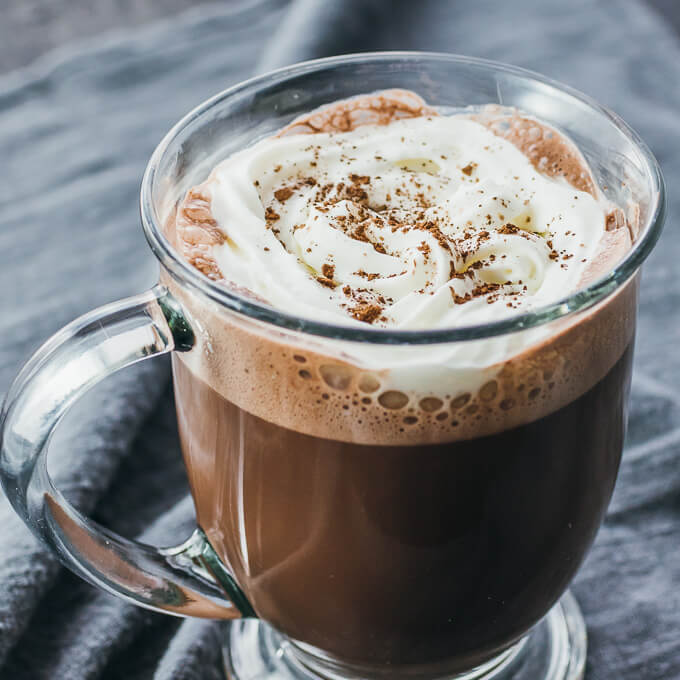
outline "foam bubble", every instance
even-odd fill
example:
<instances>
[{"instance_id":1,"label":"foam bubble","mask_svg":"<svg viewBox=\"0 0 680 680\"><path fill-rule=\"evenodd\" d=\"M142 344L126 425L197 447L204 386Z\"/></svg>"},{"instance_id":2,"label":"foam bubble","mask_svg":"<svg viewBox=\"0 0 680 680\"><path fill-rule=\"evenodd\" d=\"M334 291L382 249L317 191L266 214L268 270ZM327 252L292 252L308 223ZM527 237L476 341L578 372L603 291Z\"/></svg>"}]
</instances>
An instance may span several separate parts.
<instances>
[{"instance_id":1,"label":"foam bubble","mask_svg":"<svg viewBox=\"0 0 680 680\"><path fill-rule=\"evenodd\" d=\"M458 410L464 406L470 401L471 397L470 393L464 393L454 398L451 402L451 406L452 410Z\"/></svg>"},{"instance_id":2,"label":"foam bubble","mask_svg":"<svg viewBox=\"0 0 680 680\"><path fill-rule=\"evenodd\" d=\"M358 388L363 392L368 393L372 393L376 391L380 388L381 384L379 380L373 375L369 373L365 373L361 375L358 384Z\"/></svg>"},{"instance_id":3,"label":"foam bubble","mask_svg":"<svg viewBox=\"0 0 680 680\"><path fill-rule=\"evenodd\" d=\"M347 366L327 364L329 365L321 365L319 368L319 373L326 384L330 387L337 390L346 390L350 385L352 378L352 373Z\"/></svg>"},{"instance_id":4,"label":"foam bubble","mask_svg":"<svg viewBox=\"0 0 680 680\"><path fill-rule=\"evenodd\" d=\"M439 410L443 407L443 402L440 398L436 397L426 397L420 400L419 405L422 410L426 412L434 412Z\"/></svg>"},{"instance_id":5,"label":"foam bubble","mask_svg":"<svg viewBox=\"0 0 680 680\"><path fill-rule=\"evenodd\" d=\"M395 410L402 409L409 401L409 397L402 392L394 390L389 390L379 395L378 402L387 409Z\"/></svg>"},{"instance_id":6,"label":"foam bubble","mask_svg":"<svg viewBox=\"0 0 680 680\"><path fill-rule=\"evenodd\" d=\"M480 388L479 393L480 398L484 401L489 401L493 400L496 396L498 392L498 383L494 380L493 380L486 383Z\"/></svg>"}]
</instances>

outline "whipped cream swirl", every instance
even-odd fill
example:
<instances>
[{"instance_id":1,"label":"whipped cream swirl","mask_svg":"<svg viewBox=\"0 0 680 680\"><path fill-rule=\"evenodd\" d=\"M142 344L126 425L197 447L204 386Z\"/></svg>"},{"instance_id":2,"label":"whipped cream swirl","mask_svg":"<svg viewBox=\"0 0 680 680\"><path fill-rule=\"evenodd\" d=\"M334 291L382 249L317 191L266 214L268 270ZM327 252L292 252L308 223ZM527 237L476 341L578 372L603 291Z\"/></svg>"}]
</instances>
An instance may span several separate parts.
<instances>
[{"instance_id":1,"label":"whipped cream swirl","mask_svg":"<svg viewBox=\"0 0 680 680\"><path fill-rule=\"evenodd\" d=\"M350 131L267 138L221 162L200 189L224 238L209 250L222 278L295 315L336 323L405 328L433 328L480 323L544 305L577 288L605 233L607 204L561 180L541 174L518 148L467 115L412 117L381 126L365 125Z\"/></svg>"}]
</instances>

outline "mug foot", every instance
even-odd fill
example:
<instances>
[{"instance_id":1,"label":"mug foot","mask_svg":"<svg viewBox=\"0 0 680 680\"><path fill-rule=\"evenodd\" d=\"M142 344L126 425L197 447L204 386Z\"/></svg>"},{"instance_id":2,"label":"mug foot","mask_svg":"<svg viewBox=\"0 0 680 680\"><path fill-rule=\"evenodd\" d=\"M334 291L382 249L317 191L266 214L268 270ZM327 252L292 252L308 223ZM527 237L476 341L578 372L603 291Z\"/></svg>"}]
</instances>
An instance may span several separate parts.
<instances>
[{"instance_id":1,"label":"mug foot","mask_svg":"<svg viewBox=\"0 0 680 680\"><path fill-rule=\"evenodd\" d=\"M430 671L416 671L403 676L404 680L583 680L587 646L585 624L578 605L568 591L546 616L518 643L498 657L468 672L452 676ZM263 622L255 619L244 619L225 623L223 649L226 677L231 680L376 680L381 677L385 680L398 680L393 671L386 670L384 675L364 675L359 669L345 668L310 655Z\"/></svg>"}]
</instances>

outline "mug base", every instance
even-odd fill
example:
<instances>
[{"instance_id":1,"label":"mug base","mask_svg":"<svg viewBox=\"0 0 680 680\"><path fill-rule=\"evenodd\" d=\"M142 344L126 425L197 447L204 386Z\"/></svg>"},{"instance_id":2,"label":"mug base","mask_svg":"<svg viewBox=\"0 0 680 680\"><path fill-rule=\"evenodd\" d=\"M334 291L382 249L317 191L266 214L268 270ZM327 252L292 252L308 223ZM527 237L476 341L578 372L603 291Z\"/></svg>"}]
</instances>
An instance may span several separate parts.
<instances>
[{"instance_id":1,"label":"mug base","mask_svg":"<svg viewBox=\"0 0 680 680\"><path fill-rule=\"evenodd\" d=\"M463 674L451 675L418 671L404 675L405 680L583 680L587 645L585 624L576 600L568 591L545 617L519 642L492 660ZM381 678L395 680L402 677L387 669L384 675L366 675L352 668L342 668L311 656L265 623L255 619L245 619L225 623L224 628L223 655L227 680L374 680Z\"/></svg>"}]
</instances>

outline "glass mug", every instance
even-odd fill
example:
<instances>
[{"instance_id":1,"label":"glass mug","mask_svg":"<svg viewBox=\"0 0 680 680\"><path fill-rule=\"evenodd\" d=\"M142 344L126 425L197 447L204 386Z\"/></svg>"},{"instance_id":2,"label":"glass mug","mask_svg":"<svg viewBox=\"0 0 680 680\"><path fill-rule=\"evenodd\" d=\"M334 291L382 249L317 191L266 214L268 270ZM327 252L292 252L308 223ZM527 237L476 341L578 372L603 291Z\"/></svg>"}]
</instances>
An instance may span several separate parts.
<instances>
[{"instance_id":1,"label":"glass mug","mask_svg":"<svg viewBox=\"0 0 680 680\"><path fill-rule=\"evenodd\" d=\"M34 354L10 388L2 412L2 481L9 499L31 530L85 580L139 605L178 615L227 619L224 650L227 673L232 678L579 678L583 674L587 635L578 607L566 590L602 522L614 485L624 436L637 303L638 271L660 234L664 215L663 183L658 166L644 143L614 114L579 93L521 69L477 59L428 53L377 53L330 58L292 66L230 88L194 109L169 132L151 157L140 191L144 232L160 265L160 283L147 293L100 308L69 324ZM480 325L423 331L345 327L299 318L211 281L183 261L172 247L172 212L187 189L202 180L219 159L283 127L295 117L331 101L386 88L409 88L443 111L493 103L518 107L563 131L578 144L606 195L628 210L628 221L638 233L633 247L609 273L548 307ZM181 546L161 549L126 540L89 521L68 504L52 484L45 465L49 439L64 411L92 385L123 366L171 351L179 433L200 528ZM419 377L417 388L400 391L399 379L378 367L386 352L407 359ZM472 374L438 359L463 350L478 357ZM519 339L531 352L504 356L503 348ZM432 381L446 384L446 394L428 389Z\"/></svg>"}]
</instances>

